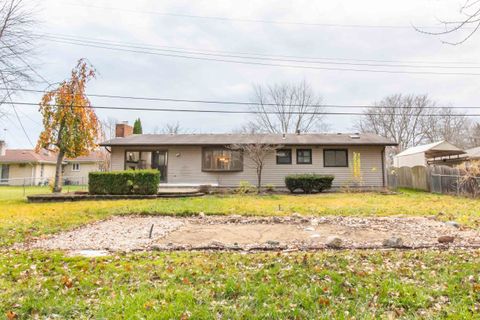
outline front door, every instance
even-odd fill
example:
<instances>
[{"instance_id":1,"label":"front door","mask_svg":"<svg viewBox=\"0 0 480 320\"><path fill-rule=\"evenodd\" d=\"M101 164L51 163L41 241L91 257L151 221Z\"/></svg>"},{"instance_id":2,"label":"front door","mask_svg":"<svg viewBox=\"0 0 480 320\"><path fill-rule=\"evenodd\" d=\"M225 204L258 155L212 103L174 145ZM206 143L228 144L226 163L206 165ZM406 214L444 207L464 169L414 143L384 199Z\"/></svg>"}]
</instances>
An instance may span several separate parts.
<instances>
[{"instance_id":1,"label":"front door","mask_svg":"<svg viewBox=\"0 0 480 320\"><path fill-rule=\"evenodd\" d=\"M160 172L160 181L162 182L166 182L167 172L167 151L154 151L153 153L152 151L151 168L154 169L158 169Z\"/></svg>"}]
</instances>

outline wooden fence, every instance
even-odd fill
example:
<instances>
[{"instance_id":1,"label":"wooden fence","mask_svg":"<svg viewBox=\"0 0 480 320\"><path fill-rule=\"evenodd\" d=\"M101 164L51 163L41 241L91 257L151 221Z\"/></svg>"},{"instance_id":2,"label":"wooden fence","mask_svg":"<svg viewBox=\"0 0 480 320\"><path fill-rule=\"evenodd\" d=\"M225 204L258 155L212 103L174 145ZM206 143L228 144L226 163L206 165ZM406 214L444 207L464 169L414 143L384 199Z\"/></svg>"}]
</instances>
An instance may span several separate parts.
<instances>
[{"instance_id":1,"label":"wooden fence","mask_svg":"<svg viewBox=\"0 0 480 320\"><path fill-rule=\"evenodd\" d=\"M389 168L387 178L388 186L393 189L400 188L408 188L427 191L434 193L451 194L471 194L472 192L469 188L461 183L462 175L460 169L447 166L430 166L426 167L422 166L417 166L412 168L408 167L394 168ZM478 185L480 185L480 177L477 180Z\"/></svg>"}]
</instances>

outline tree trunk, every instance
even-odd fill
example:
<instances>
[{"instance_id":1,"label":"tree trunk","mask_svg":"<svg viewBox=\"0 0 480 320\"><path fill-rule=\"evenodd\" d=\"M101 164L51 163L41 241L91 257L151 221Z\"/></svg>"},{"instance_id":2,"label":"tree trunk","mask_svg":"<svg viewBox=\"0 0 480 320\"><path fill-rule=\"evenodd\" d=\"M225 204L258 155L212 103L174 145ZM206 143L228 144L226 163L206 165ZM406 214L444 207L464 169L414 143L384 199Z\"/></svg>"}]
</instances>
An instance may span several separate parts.
<instances>
[{"instance_id":1,"label":"tree trunk","mask_svg":"<svg viewBox=\"0 0 480 320\"><path fill-rule=\"evenodd\" d=\"M260 192L261 186L262 167L263 166L259 166L258 168L257 166L257 192Z\"/></svg>"},{"instance_id":2,"label":"tree trunk","mask_svg":"<svg viewBox=\"0 0 480 320\"><path fill-rule=\"evenodd\" d=\"M64 156L64 152L61 150L60 150L57 157L56 167L55 176L54 186L53 191L55 193L60 193L62 190L62 165Z\"/></svg>"}]
</instances>

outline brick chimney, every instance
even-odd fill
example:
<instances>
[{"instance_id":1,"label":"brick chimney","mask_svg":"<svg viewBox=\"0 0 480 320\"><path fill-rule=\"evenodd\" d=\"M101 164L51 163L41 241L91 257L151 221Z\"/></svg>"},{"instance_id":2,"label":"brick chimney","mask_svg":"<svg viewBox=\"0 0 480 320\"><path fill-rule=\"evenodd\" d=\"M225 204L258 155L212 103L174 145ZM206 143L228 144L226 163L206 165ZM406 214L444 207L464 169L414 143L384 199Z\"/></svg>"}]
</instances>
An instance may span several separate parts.
<instances>
[{"instance_id":1,"label":"brick chimney","mask_svg":"<svg viewBox=\"0 0 480 320\"><path fill-rule=\"evenodd\" d=\"M0 140L0 156L5 156L6 152L6 144L4 140Z\"/></svg>"},{"instance_id":2,"label":"brick chimney","mask_svg":"<svg viewBox=\"0 0 480 320\"><path fill-rule=\"evenodd\" d=\"M117 138L121 137L125 137L129 136L133 134L133 127L129 125L128 126L128 121L124 121L124 122L116 124L115 137Z\"/></svg>"}]
</instances>

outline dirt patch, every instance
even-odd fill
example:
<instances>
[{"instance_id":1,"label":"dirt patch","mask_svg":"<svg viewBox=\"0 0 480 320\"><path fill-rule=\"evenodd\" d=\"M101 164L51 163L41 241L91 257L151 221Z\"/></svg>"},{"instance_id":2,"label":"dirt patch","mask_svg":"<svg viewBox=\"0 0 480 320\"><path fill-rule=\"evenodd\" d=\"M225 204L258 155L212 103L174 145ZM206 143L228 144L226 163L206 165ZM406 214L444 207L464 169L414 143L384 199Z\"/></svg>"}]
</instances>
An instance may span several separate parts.
<instances>
[{"instance_id":1,"label":"dirt patch","mask_svg":"<svg viewBox=\"0 0 480 320\"><path fill-rule=\"evenodd\" d=\"M477 231L453 224L420 217L387 217L377 218L343 217L304 217L300 216L284 217L201 216L186 218L180 218L161 216L154 217L126 216L99 222L53 236L17 246L17 248L55 249L71 251L88 250L127 251L138 250L196 250L209 249L232 250L303 250L328 248L332 238L337 238L335 248L381 248L385 246L385 240L394 239L395 247L410 248L437 247L480 247L480 235ZM440 243L438 238L447 236L454 240L447 243Z\"/></svg>"}]
</instances>

